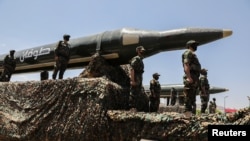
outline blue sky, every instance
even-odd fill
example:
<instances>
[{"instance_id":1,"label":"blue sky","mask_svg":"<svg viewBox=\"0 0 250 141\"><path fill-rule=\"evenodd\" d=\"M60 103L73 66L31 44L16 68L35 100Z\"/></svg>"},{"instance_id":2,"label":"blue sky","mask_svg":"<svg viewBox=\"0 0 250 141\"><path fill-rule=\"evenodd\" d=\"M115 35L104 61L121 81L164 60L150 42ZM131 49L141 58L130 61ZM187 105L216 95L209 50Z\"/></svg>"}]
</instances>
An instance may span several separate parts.
<instances>
[{"instance_id":1,"label":"blue sky","mask_svg":"<svg viewBox=\"0 0 250 141\"><path fill-rule=\"evenodd\" d=\"M208 69L208 77L211 86L215 86L228 88L230 91L211 96L211 98L216 97L218 105L223 106L226 100L226 107L235 108L243 108L249 106L249 102L247 98L250 94L249 90L250 86L250 62L249 64L250 56L249 36L250 30L250 0L244 0L233 1L223 0L190 0L188 1L182 0L102 0L23 0L19 1L9 0L0 0L0 53L8 53L10 49L19 50L56 42L61 39L64 33L70 34L72 38L80 37L103 32L109 30L119 29L125 27L129 27L148 30L167 30L190 27L231 29L234 33L226 38L200 46L196 53L203 67ZM183 70L181 62L181 55L185 50L176 51L163 52L151 57L144 59L145 69L143 84L148 85L153 73L158 71L161 75L159 80L161 84L173 84L182 83ZM21 81L40 80L39 73L13 75L12 81ZM76 77L84 70L80 69L78 70L67 70L63 78L71 78ZM200 103L200 98L197 96L197 103ZM224 99L225 95L229 97Z\"/></svg>"}]
</instances>

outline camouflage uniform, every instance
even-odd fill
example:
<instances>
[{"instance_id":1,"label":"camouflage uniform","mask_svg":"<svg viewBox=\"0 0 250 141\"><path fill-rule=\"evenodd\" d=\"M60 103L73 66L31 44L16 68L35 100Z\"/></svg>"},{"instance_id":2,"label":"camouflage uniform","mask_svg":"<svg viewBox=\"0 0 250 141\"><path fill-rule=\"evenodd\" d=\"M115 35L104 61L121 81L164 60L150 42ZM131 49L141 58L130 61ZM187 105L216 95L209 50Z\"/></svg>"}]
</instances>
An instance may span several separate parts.
<instances>
[{"instance_id":1,"label":"camouflage uniform","mask_svg":"<svg viewBox=\"0 0 250 141\"><path fill-rule=\"evenodd\" d=\"M210 100L209 107L209 113L213 113L213 108L212 110L213 106L212 100L211 102Z\"/></svg>"},{"instance_id":2,"label":"camouflage uniform","mask_svg":"<svg viewBox=\"0 0 250 141\"><path fill-rule=\"evenodd\" d=\"M216 107L217 109L216 100L217 99L213 98L213 103L212 101L213 108L212 109L212 113L216 113Z\"/></svg>"},{"instance_id":3,"label":"camouflage uniform","mask_svg":"<svg viewBox=\"0 0 250 141\"><path fill-rule=\"evenodd\" d=\"M54 79L56 79L56 77L59 70L59 79L63 79L63 76L68 64L70 57L70 46L69 44L62 41L59 41L57 48L55 50L55 56L58 57L58 58L55 63L54 70L52 77Z\"/></svg>"},{"instance_id":4,"label":"camouflage uniform","mask_svg":"<svg viewBox=\"0 0 250 141\"><path fill-rule=\"evenodd\" d=\"M3 71L1 75L1 81L5 82L9 82L14 71L15 71L16 65L16 61L14 57L14 52L16 51L12 50L10 51L10 55L6 55L3 61Z\"/></svg>"},{"instance_id":5,"label":"camouflage uniform","mask_svg":"<svg viewBox=\"0 0 250 141\"><path fill-rule=\"evenodd\" d=\"M142 95L143 88L142 90L142 85L144 69L143 57L141 57L137 55L138 56L133 57L130 63L130 66L133 68L135 77L136 86L131 86L130 91L130 95L129 100L130 108L134 108L138 106L136 106L136 101L138 98L141 93Z\"/></svg>"},{"instance_id":6,"label":"camouflage uniform","mask_svg":"<svg viewBox=\"0 0 250 141\"><path fill-rule=\"evenodd\" d=\"M209 108L209 113L212 114L216 112L216 104L214 102L210 101Z\"/></svg>"},{"instance_id":7,"label":"camouflage uniform","mask_svg":"<svg viewBox=\"0 0 250 141\"><path fill-rule=\"evenodd\" d=\"M200 77L200 88L199 86L200 91L201 107L201 113L205 113L205 111L206 111L209 100L209 89L210 87L209 82L207 78L207 75L204 75ZM205 88L205 92L203 92L203 88Z\"/></svg>"},{"instance_id":8,"label":"camouflage uniform","mask_svg":"<svg viewBox=\"0 0 250 141\"><path fill-rule=\"evenodd\" d=\"M159 108L160 100L161 85L160 84L156 77L157 76L158 78L159 74L157 73L153 74L153 76L154 77L150 82L150 89L151 93L150 98L150 112L157 112Z\"/></svg>"},{"instance_id":9,"label":"camouflage uniform","mask_svg":"<svg viewBox=\"0 0 250 141\"><path fill-rule=\"evenodd\" d=\"M179 93L178 97L178 101L179 105L184 105L184 95L182 94L180 95Z\"/></svg>"},{"instance_id":10,"label":"camouflage uniform","mask_svg":"<svg viewBox=\"0 0 250 141\"><path fill-rule=\"evenodd\" d=\"M171 105L174 106L176 102L177 96L177 92L175 88L172 88L171 91Z\"/></svg>"},{"instance_id":11,"label":"camouflage uniform","mask_svg":"<svg viewBox=\"0 0 250 141\"><path fill-rule=\"evenodd\" d=\"M186 79L187 79L186 73L183 77L184 88L185 106L185 111L191 111L194 115L196 112L196 95L198 91L199 82L199 78L200 74L201 66L197 57L196 54L189 49L187 49L182 55L182 62L184 67L184 63L188 63L190 67L190 74L193 80L193 83L190 84Z\"/></svg>"}]
</instances>

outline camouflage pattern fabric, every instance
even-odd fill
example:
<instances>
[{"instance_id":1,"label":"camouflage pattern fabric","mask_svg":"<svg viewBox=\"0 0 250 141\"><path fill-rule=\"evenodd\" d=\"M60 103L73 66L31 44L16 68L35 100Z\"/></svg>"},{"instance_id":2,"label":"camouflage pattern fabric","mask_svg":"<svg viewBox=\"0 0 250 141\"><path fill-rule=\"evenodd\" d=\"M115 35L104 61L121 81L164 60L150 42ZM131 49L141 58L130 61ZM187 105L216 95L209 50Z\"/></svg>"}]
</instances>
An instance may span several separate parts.
<instances>
[{"instance_id":1,"label":"camouflage pattern fabric","mask_svg":"<svg viewBox=\"0 0 250 141\"><path fill-rule=\"evenodd\" d=\"M182 94L178 94L178 99L179 105L184 105L184 100L185 98L183 92Z\"/></svg>"},{"instance_id":2,"label":"camouflage pattern fabric","mask_svg":"<svg viewBox=\"0 0 250 141\"><path fill-rule=\"evenodd\" d=\"M12 75L15 70L16 66L16 63L15 58L10 56L11 55L6 55L5 59L4 57L3 66L3 71L1 75L2 82L6 82L10 81Z\"/></svg>"},{"instance_id":3,"label":"camouflage pattern fabric","mask_svg":"<svg viewBox=\"0 0 250 141\"><path fill-rule=\"evenodd\" d=\"M138 109L139 104L138 106L137 101L137 99L138 101L141 94L142 96L142 83L143 79L144 67L143 58L139 56L136 56L131 59L130 65L134 70L134 74L136 85L137 86L131 86L130 89L130 93L129 102L130 108L134 108Z\"/></svg>"},{"instance_id":4,"label":"camouflage pattern fabric","mask_svg":"<svg viewBox=\"0 0 250 141\"><path fill-rule=\"evenodd\" d=\"M63 41L59 41L59 44L55 50L55 56L59 57L58 58L55 63L54 68L54 70L52 76L53 79L56 79L56 77L59 70L59 79L63 79L64 72L66 71L67 67L70 57L70 46L69 44L65 44Z\"/></svg>"},{"instance_id":5,"label":"camouflage pattern fabric","mask_svg":"<svg viewBox=\"0 0 250 141\"><path fill-rule=\"evenodd\" d=\"M150 82L150 88L151 94L149 98L150 98L150 112L156 112L158 111L160 102L160 98L161 86L158 80L154 79L153 78Z\"/></svg>"},{"instance_id":6,"label":"camouflage pattern fabric","mask_svg":"<svg viewBox=\"0 0 250 141\"><path fill-rule=\"evenodd\" d=\"M186 82L186 75L183 76L184 89L185 103L185 109L186 111L190 111L194 114L196 114L196 95L198 91L199 82L199 78L200 74L201 66L197 57L195 53L194 53L188 49L182 55L182 62L184 67L184 63L188 63L190 67L190 74L193 80L193 83L190 84L187 80Z\"/></svg>"},{"instance_id":7,"label":"camouflage pattern fabric","mask_svg":"<svg viewBox=\"0 0 250 141\"><path fill-rule=\"evenodd\" d=\"M213 113L211 114L216 113L216 110L217 106L215 102L214 101L210 101L209 106L209 113Z\"/></svg>"},{"instance_id":8,"label":"camouflage pattern fabric","mask_svg":"<svg viewBox=\"0 0 250 141\"><path fill-rule=\"evenodd\" d=\"M209 91L210 85L209 87L209 82L206 76L201 76L200 79L200 84L199 88L200 92L199 90L200 93L199 93L201 101L201 113L205 113L206 110L208 106L209 98ZM205 89L205 92L202 91L202 87L206 88Z\"/></svg>"},{"instance_id":9,"label":"camouflage pattern fabric","mask_svg":"<svg viewBox=\"0 0 250 141\"><path fill-rule=\"evenodd\" d=\"M125 111L108 111L108 114L111 120L110 127L116 128L116 130L113 130L112 137L117 140L134 141L138 141L143 138L144 139L162 141L208 141L208 125L250 125L250 109L246 108L240 110L233 114L224 115L222 114L206 114L197 116L197 115L187 119L182 114L174 112L152 113L133 112Z\"/></svg>"},{"instance_id":10,"label":"camouflage pattern fabric","mask_svg":"<svg viewBox=\"0 0 250 141\"><path fill-rule=\"evenodd\" d=\"M96 57L89 65L79 77L55 81L53 80L0 83L0 140L5 141L101 141L137 141L141 139L152 139L162 141L207 141L207 125L225 125L250 125L250 109L242 109L232 115L216 114L193 116L190 118L186 118L180 113L173 112L153 113L128 111L127 106L129 91L129 80L128 71L129 66L111 66L104 62L101 57ZM147 99L143 97L136 102L142 107L147 107ZM96 73L94 70L96 68L102 69ZM95 74L100 77L91 77ZM105 64L98 63L103 61Z\"/></svg>"},{"instance_id":11,"label":"camouflage pattern fabric","mask_svg":"<svg viewBox=\"0 0 250 141\"><path fill-rule=\"evenodd\" d=\"M70 44L67 43L67 44L62 41L59 41L57 48L55 50L55 55L61 57L65 58L64 59L69 61L70 57Z\"/></svg>"},{"instance_id":12,"label":"camouflage pattern fabric","mask_svg":"<svg viewBox=\"0 0 250 141\"><path fill-rule=\"evenodd\" d=\"M177 92L176 89L172 89L171 92L171 104L173 107L176 103L177 96Z\"/></svg>"}]
</instances>

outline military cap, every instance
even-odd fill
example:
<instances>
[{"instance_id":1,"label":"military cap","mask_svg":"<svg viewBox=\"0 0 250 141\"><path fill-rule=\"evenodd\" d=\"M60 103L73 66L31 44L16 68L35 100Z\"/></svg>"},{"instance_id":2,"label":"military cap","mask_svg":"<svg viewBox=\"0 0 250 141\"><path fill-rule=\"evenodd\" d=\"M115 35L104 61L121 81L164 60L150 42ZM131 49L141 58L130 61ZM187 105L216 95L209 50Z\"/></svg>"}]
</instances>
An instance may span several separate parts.
<instances>
[{"instance_id":1,"label":"military cap","mask_svg":"<svg viewBox=\"0 0 250 141\"><path fill-rule=\"evenodd\" d=\"M208 70L204 68L202 69L201 69L200 73L203 75L207 75L207 72Z\"/></svg>"},{"instance_id":2,"label":"military cap","mask_svg":"<svg viewBox=\"0 0 250 141\"><path fill-rule=\"evenodd\" d=\"M142 46L138 46L137 48L136 46L136 51L140 50L145 51L145 48Z\"/></svg>"},{"instance_id":3,"label":"military cap","mask_svg":"<svg viewBox=\"0 0 250 141\"><path fill-rule=\"evenodd\" d=\"M190 45L196 44L194 45L199 45L199 42L198 42L194 40L189 40L186 44L187 47Z\"/></svg>"},{"instance_id":4,"label":"military cap","mask_svg":"<svg viewBox=\"0 0 250 141\"><path fill-rule=\"evenodd\" d=\"M154 72L153 77L157 76L161 76L160 75L159 73L155 73Z\"/></svg>"},{"instance_id":5,"label":"military cap","mask_svg":"<svg viewBox=\"0 0 250 141\"><path fill-rule=\"evenodd\" d=\"M16 51L14 50L10 50L10 53L14 53Z\"/></svg>"},{"instance_id":6,"label":"military cap","mask_svg":"<svg viewBox=\"0 0 250 141\"><path fill-rule=\"evenodd\" d=\"M63 38L70 38L70 35L66 34L65 35L64 33Z\"/></svg>"}]
</instances>

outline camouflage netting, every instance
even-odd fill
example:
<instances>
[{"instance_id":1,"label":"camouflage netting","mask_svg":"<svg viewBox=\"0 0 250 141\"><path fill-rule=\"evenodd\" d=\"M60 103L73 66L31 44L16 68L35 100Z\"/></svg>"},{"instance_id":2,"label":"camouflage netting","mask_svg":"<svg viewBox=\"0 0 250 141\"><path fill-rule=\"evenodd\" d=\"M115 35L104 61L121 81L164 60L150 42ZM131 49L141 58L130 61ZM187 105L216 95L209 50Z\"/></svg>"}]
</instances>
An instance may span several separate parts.
<instances>
[{"instance_id":1,"label":"camouflage netting","mask_svg":"<svg viewBox=\"0 0 250 141\"><path fill-rule=\"evenodd\" d=\"M109 124L111 129L113 129L112 134L112 140L125 140L129 141L134 140L134 141L142 139L140 138L162 141L207 141L208 125L250 125L250 109L243 109L238 111L238 112L234 114L230 114L226 116L221 114L215 114L194 116L190 118L185 118L183 114L175 112L151 113L140 112L122 111L108 111L108 115L112 122Z\"/></svg>"},{"instance_id":2,"label":"camouflage netting","mask_svg":"<svg viewBox=\"0 0 250 141\"><path fill-rule=\"evenodd\" d=\"M8 82L0 83L0 140L7 141L72 141L116 141L125 140L129 141L144 138L162 140L183 140L183 136L187 140L207 140L207 124L231 124L250 125L250 115L249 109L242 110L233 115L227 117L215 114L193 117L189 119L184 118L182 114L173 112L155 113L147 113L147 99L144 94L139 101L141 107L138 107L138 112L128 110L129 81L128 74L128 66L111 67L100 57L96 56L90 64L80 75L79 77L61 80L30 81L24 82Z\"/></svg>"}]
</instances>

